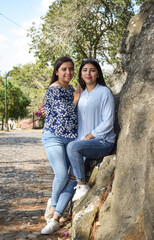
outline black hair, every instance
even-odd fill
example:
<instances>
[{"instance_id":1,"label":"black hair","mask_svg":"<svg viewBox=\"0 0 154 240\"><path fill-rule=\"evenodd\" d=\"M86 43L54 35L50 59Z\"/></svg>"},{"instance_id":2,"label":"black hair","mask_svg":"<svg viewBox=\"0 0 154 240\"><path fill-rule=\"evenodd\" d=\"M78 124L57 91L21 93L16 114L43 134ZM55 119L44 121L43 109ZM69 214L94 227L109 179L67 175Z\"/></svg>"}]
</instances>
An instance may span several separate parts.
<instances>
[{"instance_id":1,"label":"black hair","mask_svg":"<svg viewBox=\"0 0 154 240\"><path fill-rule=\"evenodd\" d=\"M63 57L58 58L55 63L54 66L54 68L50 84L49 83L49 87L50 85L58 80L58 75L57 77L56 73L61 65L66 62L71 62L74 68L74 63L72 59L71 58L66 56L61 56Z\"/></svg>"},{"instance_id":2,"label":"black hair","mask_svg":"<svg viewBox=\"0 0 154 240\"><path fill-rule=\"evenodd\" d=\"M101 68L97 60L95 59L84 59L81 64L79 71L79 83L84 91L84 88L85 90L86 85L81 76L81 72L83 67L84 67L85 64L89 63L94 65L98 71L99 77L97 79L97 83L98 83L103 86L107 86L106 85L103 75Z\"/></svg>"}]
</instances>

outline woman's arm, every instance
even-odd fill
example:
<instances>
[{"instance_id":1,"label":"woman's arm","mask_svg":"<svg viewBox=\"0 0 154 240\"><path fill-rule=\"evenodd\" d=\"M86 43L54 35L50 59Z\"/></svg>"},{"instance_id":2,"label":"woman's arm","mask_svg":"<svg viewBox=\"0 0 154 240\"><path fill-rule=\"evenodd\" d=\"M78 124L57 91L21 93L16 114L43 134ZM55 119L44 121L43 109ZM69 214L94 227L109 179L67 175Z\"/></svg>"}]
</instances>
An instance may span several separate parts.
<instances>
[{"instance_id":1,"label":"woman's arm","mask_svg":"<svg viewBox=\"0 0 154 240\"><path fill-rule=\"evenodd\" d=\"M76 106L78 102L80 97L80 93L76 92L74 92L73 95L74 96L73 100L73 104Z\"/></svg>"},{"instance_id":2,"label":"woman's arm","mask_svg":"<svg viewBox=\"0 0 154 240\"><path fill-rule=\"evenodd\" d=\"M100 107L101 107L101 115L102 121L95 129L91 131L91 134L95 137L99 137L106 136L109 132L113 130L114 126L115 111L114 98L111 92L110 92L104 100L103 98L103 100Z\"/></svg>"},{"instance_id":3,"label":"woman's arm","mask_svg":"<svg viewBox=\"0 0 154 240\"><path fill-rule=\"evenodd\" d=\"M73 99L73 104L76 106L79 100L80 96L80 95L83 90L79 84L78 84L74 93L73 94L74 98Z\"/></svg>"}]
</instances>

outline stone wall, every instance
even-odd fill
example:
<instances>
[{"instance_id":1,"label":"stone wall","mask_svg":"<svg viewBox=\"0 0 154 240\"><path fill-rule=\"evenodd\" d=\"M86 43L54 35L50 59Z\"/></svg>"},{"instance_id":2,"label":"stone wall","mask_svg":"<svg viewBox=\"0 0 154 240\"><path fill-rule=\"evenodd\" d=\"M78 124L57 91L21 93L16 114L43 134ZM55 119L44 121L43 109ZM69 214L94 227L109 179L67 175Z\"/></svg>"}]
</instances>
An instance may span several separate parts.
<instances>
[{"instance_id":1,"label":"stone wall","mask_svg":"<svg viewBox=\"0 0 154 240\"><path fill-rule=\"evenodd\" d=\"M154 4L153 1L143 4L140 13L133 17L130 21L125 35L122 41L118 55L120 62L120 67L122 74L121 80L119 76L119 88L113 87L113 92L119 93L120 99L120 104L118 110L118 116L120 127L120 133L117 144L117 150L116 155L109 156L104 159L98 171L95 183L87 197L76 203L73 210L73 225L72 229L73 239L80 240L153 240L154 238L154 165L153 142L154 104L153 100L154 92L154 16ZM114 80L119 72L115 72Z\"/></svg>"}]
</instances>

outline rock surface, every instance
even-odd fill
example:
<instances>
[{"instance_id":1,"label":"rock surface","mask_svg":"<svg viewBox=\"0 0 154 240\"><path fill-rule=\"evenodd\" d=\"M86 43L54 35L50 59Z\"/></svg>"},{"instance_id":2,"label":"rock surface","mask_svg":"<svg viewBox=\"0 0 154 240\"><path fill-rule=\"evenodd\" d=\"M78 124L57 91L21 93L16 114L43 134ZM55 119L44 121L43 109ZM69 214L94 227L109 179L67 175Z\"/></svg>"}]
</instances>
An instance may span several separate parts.
<instances>
[{"instance_id":1,"label":"rock surface","mask_svg":"<svg viewBox=\"0 0 154 240\"><path fill-rule=\"evenodd\" d=\"M103 162L100 164L99 171L97 174L93 176L93 173L95 173L95 167L92 174L93 178L92 184L94 182L96 183L95 184L92 188L87 197L82 199L75 202L73 209L73 220L72 235L73 239L85 240L89 240L89 235L90 237L92 227L95 221L98 217L99 211L103 202L105 201L107 197L111 190L111 184L112 182L116 159L115 155L111 155L104 158ZM95 180L94 181L94 176L95 176ZM90 181L91 184L91 178L89 181Z\"/></svg>"},{"instance_id":2,"label":"rock surface","mask_svg":"<svg viewBox=\"0 0 154 240\"><path fill-rule=\"evenodd\" d=\"M117 144L116 161L113 184L111 190L107 192L106 197L104 195L111 185L104 184L103 177L99 184L99 191L95 191L97 188L95 184L87 197L78 202L74 208L73 219L73 239L78 240L93 240L154 240L154 157L153 148L154 136L153 132L154 114L154 33L154 7L153 0L142 5L141 12L131 19L124 37L121 44L118 56L120 60L120 71L116 70L116 74L122 73L122 78L117 88L113 86L113 92L120 95L120 105L118 109L118 116L120 127L120 133ZM98 172L98 177L103 174L101 167ZM100 191L105 186L105 192ZM89 210L89 218L86 211ZM97 214L95 209L97 205Z\"/></svg>"}]
</instances>

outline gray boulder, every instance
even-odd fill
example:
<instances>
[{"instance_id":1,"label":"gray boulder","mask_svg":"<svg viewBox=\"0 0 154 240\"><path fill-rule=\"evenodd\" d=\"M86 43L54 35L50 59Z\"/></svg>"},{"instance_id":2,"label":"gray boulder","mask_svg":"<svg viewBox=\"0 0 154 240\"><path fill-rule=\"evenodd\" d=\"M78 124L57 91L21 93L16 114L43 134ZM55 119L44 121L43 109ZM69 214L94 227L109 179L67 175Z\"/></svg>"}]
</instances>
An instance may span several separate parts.
<instances>
[{"instance_id":1,"label":"gray boulder","mask_svg":"<svg viewBox=\"0 0 154 240\"><path fill-rule=\"evenodd\" d=\"M117 144L116 155L116 162L114 154L104 159L98 171L95 183L87 197L76 203L73 210L73 239L80 240L92 239L97 240L154 240L154 164L153 143L154 136L153 132L154 128L154 93L154 13L154 3L151 1L143 4L140 13L133 17L130 21L125 35L122 41L118 55L120 62L120 71L122 71L122 79L117 89L113 87L113 92L119 95L120 104L117 108L118 112L118 119L120 126L120 132ZM119 70L115 74L119 74Z\"/></svg>"}]
</instances>

